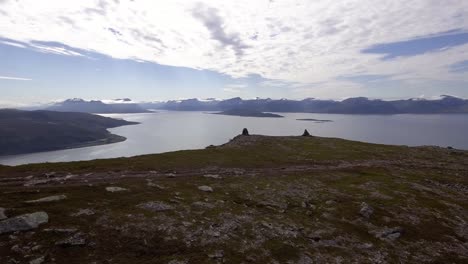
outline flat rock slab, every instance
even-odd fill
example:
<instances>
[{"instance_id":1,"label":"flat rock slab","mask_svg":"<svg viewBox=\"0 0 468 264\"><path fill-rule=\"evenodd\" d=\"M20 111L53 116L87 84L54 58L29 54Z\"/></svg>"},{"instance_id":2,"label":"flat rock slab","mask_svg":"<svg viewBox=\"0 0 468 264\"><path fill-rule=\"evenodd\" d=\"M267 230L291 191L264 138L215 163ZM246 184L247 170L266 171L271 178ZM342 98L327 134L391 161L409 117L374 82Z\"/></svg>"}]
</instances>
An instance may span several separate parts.
<instances>
[{"instance_id":1,"label":"flat rock slab","mask_svg":"<svg viewBox=\"0 0 468 264\"><path fill-rule=\"evenodd\" d=\"M50 196L42 198L35 200L26 201L26 203L35 203L50 202L63 200L67 198L67 196L65 195L57 195L53 196Z\"/></svg>"},{"instance_id":2,"label":"flat rock slab","mask_svg":"<svg viewBox=\"0 0 468 264\"><path fill-rule=\"evenodd\" d=\"M213 192L213 188L209 186L200 186L197 188L201 191L208 192Z\"/></svg>"},{"instance_id":3,"label":"flat rock slab","mask_svg":"<svg viewBox=\"0 0 468 264\"><path fill-rule=\"evenodd\" d=\"M0 234L18 231L23 231L30 230L36 228L40 225L48 222L48 214L44 212L36 212L34 213L21 215L19 216L6 219L0 222Z\"/></svg>"},{"instance_id":4,"label":"flat rock slab","mask_svg":"<svg viewBox=\"0 0 468 264\"><path fill-rule=\"evenodd\" d=\"M120 187L110 186L111 187L106 187L106 191L111 192L117 192L128 191L129 189L124 188Z\"/></svg>"}]
</instances>

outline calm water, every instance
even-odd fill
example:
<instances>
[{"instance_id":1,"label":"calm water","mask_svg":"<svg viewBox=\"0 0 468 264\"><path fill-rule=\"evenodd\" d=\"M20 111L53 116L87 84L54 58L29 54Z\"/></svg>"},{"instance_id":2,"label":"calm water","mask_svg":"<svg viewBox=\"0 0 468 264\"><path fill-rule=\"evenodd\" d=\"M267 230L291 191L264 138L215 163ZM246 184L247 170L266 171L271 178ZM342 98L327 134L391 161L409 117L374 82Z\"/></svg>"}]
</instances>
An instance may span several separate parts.
<instances>
[{"instance_id":1,"label":"calm water","mask_svg":"<svg viewBox=\"0 0 468 264\"><path fill-rule=\"evenodd\" d=\"M215 145L222 144L241 132L242 128L247 127L251 134L278 135L300 135L306 127L311 134L327 137L337 137L368 142L403 145L427 145L450 146L462 149L468 149L468 115L348 115L326 114L284 113L285 118L263 118L239 117L207 114L202 112L169 112L164 112L144 114L114 114L106 116L140 122L142 124L109 129L113 133L127 137L126 141L114 144L74 149L10 156L0 157L0 164L13 165L30 163L84 160L130 156L179 150L203 148L211 144ZM334 122L318 123L307 121L298 121L299 118L329 119Z\"/></svg>"}]
</instances>

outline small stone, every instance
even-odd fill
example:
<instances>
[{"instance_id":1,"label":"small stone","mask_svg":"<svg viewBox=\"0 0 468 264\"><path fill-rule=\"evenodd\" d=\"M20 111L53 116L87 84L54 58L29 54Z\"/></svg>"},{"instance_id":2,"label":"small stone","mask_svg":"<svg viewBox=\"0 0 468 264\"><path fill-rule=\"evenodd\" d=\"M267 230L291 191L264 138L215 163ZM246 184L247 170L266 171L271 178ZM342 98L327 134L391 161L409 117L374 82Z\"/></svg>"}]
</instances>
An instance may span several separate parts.
<instances>
[{"instance_id":1,"label":"small stone","mask_svg":"<svg viewBox=\"0 0 468 264\"><path fill-rule=\"evenodd\" d=\"M115 192L128 191L128 189L120 187L110 186L111 187L106 187L106 191L111 192Z\"/></svg>"},{"instance_id":2,"label":"small stone","mask_svg":"<svg viewBox=\"0 0 468 264\"><path fill-rule=\"evenodd\" d=\"M6 219L0 222L0 234L19 231L24 231L34 229L40 225L48 222L48 214L44 212L36 212L34 213L21 215L19 216Z\"/></svg>"},{"instance_id":3,"label":"small stone","mask_svg":"<svg viewBox=\"0 0 468 264\"><path fill-rule=\"evenodd\" d=\"M218 250L214 252L213 253L208 255L210 258L216 259L219 259L224 257L224 251L222 250Z\"/></svg>"},{"instance_id":4,"label":"small stone","mask_svg":"<svg viewBox=\"0 0 468 264\"><path fill-rule=\"evenodd\" d=\"M36 245L31 248L32 251L36 251L42 248L42 246L40 245Z\"/></svg>"},{"instance_id":5,"label":"small stone","mask_svg":"<svg viewBox=\"0 0 468 264\"><path fill-rule=\"evenodd\" d=\"M170 205L160 201L150 201L152 202L148 202L137 205L138 208L144 209L155 212L158 212L172 210L174 209L174 207Z\"/></svg>"},{"instance_id":6,"label":"small stone","mask_svg":"<svg viewBox=\"0 0 468 264\"><path fill-rule=\"evenodd\" d=\"M77 246L81 246L86 245L86 240L83 235L84 234L78 233L76 233L76 234L70 237L60 241L56 242L55 245L65 247Z\"/></svg>"},{"instance_id":7,"label":"small stone","mask_svg":"<svg viewBox=\"0 0 468 264\"><path fill-rule=\"evenodd\" d=\"M5 208L0 207L0 220L3 220L7 218L6 214L5 213L6 209L5 211Z\"/></svg>"},{"instance_id":8,"label":"small stone","mask_svg":"<svg viewBox=\"0 0 468 264\"><path fill-rule=\"evenodd\" d=\"M397 239L398 238L403 234L404 230L403 228L399 227L396 227L392 228L384 228L383 230L371 232L374 233L376 237L381 239L384 240L388 240L392 241Z\"/></svg>"},{"instance_id":9,"label":"small stone","mask_svg":"<svg viewBox=\"0 0 468 264\"><path fill-rule=\"evenodd\" d=\"M80 216L84 215L88 216L93 215L96 213L92 210L87 208L85 209L79 209L78 212L71 214L71 216Z\"/></svg>"},{"instance_id":10,"label":"small stone","mask_svg":"<svg viewBox=\"0 0 468 264\"><path fill-rule=\"evenodd\" d=\"M209 186L199 186L198 189L205 192L213 192L213 188Z\"/></svg>"},{"instance_id":11,"label":"small stone","mask_svg":"<svg viewBox=\"0 0 468 264\"><path fill-rule=\"evenodd\" d=\"M57 195L53 196L50 196L42 198L35 200L26 201L25 203L35 203L50 202L63 200L67 198L67 196L65 195Z\"/></svg>"},{"instance_id":12,"label":"small stone","mask_svg":"<svg viewBox=\"0 0 468 264\"><path fill-rule=\"evenodd\" d=\"M167 263L168 264L186 264L189 262L185 260L172 260Z\"/></svg>"},{"instance_id":13,"label":"small stone","mask_svg":"<svg viewBox=\"0 0 468 264\"><path fill-rule=\"evenodd\" d=\"M42 230L46 232L63 233L74 233L78 231L76 228L49 228Z\"/></svg>"},{"instance_id":14,"label":"small stone","mask_svg":"<svg viewBox=\"0 0 468 264\"><path fill-rule=\"evenodd\" d=\"M361 208L359 212L359 214L365 218L369 219L374 212L374 210L371 206L364 202L361 203Z\"/></svg>"},{"instance_id":15,"label":"small stone","mask_svg":"<svg viewBox=\"0 0 468 264\"><path fill-rule=\"evenodd\" d=\"M40 264L44 263L45 259L45 257L43 256L41 257L40 257L30 261L29 263L32 264Z\"/></svg>"},{"instance_id":16,"label":"small stone","mask_svg":"<svg viewBox=\"0 0 468 264\"><path fill-rule=\"evenodd\" d=\"M176 174L174 173L168 173L167 172L166 177L171 178L172 178L176 177Z\"/></svg>"},{"instance_id":17,"label":"small stone","mask_svg":"<svg viewBox=\"0 0 468 264\"><path fill-rule=\"evenodd\" d=\"M207 235L215 237L220 237L220 235L221 235L219 231L211 230L210 230L206 232Z\"/></svg>"},{"instance_id":18,"label":"small stone","mask_svg":"<svg viewBox=\"0 0 468 264\"><path fill-rule=\"evenodd\" d=\"M204 177L207 178L220 179L221 178L220 175L216 174L205 174Z\"/></svg>"}]
</instances>

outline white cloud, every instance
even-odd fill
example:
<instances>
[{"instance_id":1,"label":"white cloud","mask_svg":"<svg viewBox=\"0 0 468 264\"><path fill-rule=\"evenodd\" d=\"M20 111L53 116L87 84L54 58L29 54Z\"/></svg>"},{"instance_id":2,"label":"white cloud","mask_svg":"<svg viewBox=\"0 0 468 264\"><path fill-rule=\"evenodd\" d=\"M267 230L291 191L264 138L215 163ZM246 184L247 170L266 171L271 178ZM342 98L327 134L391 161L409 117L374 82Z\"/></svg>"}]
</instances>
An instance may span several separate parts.
<instances>
[{"instance_id":1,"label":"white cloud","mask_svg":"<svg viewBox=\"0 0 468 264\"><path fill-rule=\"evenodd\" d=\"M31 41L53 41L84 50L102 53L117 58L154 62L159 64L212 70L235 77L244 77L250 74L258 74L265 78L276 80L264 86L288 84L295 89L303 92L312 89L326 96L326 86L330 94L339 86L350 91L361 91L356 85L336 78L340 76L358 74L390 75L396 80L421 79L434 80L457 80L468 81L466 74L449 72L448 65L468 59L468 45L447 49L442 49L437 52L382 61L380 55L362 54L361 50L378 43L396 42L455 29L468 30L468 1L452 0L439 1L421 0L356 0L340 1L318 0L258 1L244 0L231 1L209 0L192 1L180 0L145 0L133 1L95 0L70 1L56 0L40 1L32 0L1 2L3 12L8 15L0 16L0 37L22 42L42 51L66 55L79 56L83 54L63 48L51 47ZM312 83L327 83L321 88L313 88ZM235 92L235 87L224 87L225 91ZM304 89L302 84L312 88Z\"/></svg>"},{"instance_id":2,"label":"white cloud","mask_svg":"<svg viewBox=\"0 0 468 264\"><path fill-rule=\"evenodd\" d=\"M223 91L230 93L240 93L244 91L247 86L246 84L227 84L223 89Z\"/></svg>"},{"instance_id":3,"label":"white cloud","mask_svg":"<svg viewBox=\"0 0 468 264\"><path fill-rule=\"evenodd\" d=\"M27 78L18 77L8 76L0 76L0 80L10 80L25 81L30 81L33 79Z\"/></svg>"}]
</instances>

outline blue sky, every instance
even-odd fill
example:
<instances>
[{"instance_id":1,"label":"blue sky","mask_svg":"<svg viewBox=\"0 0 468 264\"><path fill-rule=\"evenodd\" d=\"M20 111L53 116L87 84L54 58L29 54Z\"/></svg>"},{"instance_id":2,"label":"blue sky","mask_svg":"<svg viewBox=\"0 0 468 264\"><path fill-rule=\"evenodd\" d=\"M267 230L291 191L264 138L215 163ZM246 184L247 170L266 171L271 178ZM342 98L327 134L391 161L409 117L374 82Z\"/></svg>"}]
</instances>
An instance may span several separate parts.
<instances>
[{"instance_id":1,"label":"blue sky","mask_svg":"<svg viewBox=\"0 0 468 264\"><path fill-rule=\"evenodd\" d=\"M432 1L417 1L389 0L376 2L371 0L339 1L304 1L294 0L272 1L179 1L145 1L86 0L75 3L65 1L1 0L0 8L0 106L21 105L78 97L88 99L107 99L129 97L136 101L150 101L186 98L229 98L239 96L245 98L261 97L301 99L310 97L340 99L355 96L378 98L434 97L445 93L468 98L468 1L449 0L439 3Z\"/></svg>"}]
</instances>

